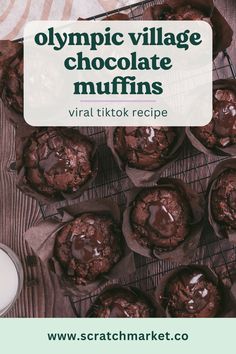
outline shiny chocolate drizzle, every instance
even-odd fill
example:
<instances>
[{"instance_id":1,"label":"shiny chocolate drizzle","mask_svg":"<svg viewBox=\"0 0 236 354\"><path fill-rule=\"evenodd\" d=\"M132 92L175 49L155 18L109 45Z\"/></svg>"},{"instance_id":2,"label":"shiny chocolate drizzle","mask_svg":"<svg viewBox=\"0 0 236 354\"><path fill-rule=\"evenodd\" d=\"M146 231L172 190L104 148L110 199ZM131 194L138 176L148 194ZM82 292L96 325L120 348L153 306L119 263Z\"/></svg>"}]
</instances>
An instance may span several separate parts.
<instances>
[{"instance_id":1,"label":"shiny chocolate drizzle","mask_svg":"<svg viewBox=\"0 0 236 354\"><path fill-rule=\"evenodd\" d=\"M158 201L153 204L149 206L149 223L152 228L163 236L167 237L167 238L173 235L174 234L176 230L176 226L174 216L167 210L166 206L161 203L161 201Z\"/></svg>"},{"instance_id":2,"label":"shiny chocolate drizzle","mask_svg":"<svg viewBox=\"0 0 236 354\"><path fill-rule=\"evenodd\" d=\"M87 235L83 234L77 235L76 234L72 235L72 255L78 260L83 263L87 263L97 257L101 256L101 251L100 251L102 240L101 242L101 237L99 237L99 233L97 233L95 238L91 235Z\"/></svg>"}]
</instances>

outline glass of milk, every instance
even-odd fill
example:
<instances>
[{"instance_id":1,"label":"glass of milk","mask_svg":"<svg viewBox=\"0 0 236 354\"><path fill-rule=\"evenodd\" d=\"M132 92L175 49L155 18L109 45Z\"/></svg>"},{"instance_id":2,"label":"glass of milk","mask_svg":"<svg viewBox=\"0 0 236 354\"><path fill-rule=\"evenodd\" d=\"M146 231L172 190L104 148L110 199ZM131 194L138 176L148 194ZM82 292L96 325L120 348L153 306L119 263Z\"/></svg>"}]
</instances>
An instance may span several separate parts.
<instances>
[{"instance_id":1,"label":"glass of milk","mask_svg":"<svg viewBox=\"0 0 236 354\"><path fill-rule=\"evenodd\" d=\"M18 258L14 252L7 246L0 243L0 317L3 317L12 307L19 296L22 288L23 282L23 271L22 266Z\"/></svg>"}]
</instances>

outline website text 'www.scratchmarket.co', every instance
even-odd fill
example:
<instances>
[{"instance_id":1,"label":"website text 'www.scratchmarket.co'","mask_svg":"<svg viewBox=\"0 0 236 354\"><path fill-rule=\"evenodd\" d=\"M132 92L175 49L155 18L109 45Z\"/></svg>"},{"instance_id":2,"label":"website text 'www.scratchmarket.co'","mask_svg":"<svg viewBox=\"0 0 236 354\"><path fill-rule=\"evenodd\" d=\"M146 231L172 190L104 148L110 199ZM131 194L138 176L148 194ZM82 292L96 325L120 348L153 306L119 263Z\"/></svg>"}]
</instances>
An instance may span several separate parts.
<instances>
[{"instance_id":1,"label":"website text 'www.scratchmarket.co'","mask_svg":"<svg viewBox=\"0 0 236 354\"><path fill-rule=\"evenodd\" d=\"M47 333L48 340L51 341L143 341L148 341L146 342L153 341L188 341L190 336L186 333L157 332L153 331L147 332L141 332L137 333L129 332L117 331L115 332L100 332L94 333L96 332L78 333Z\"/></svg>"}]
</instances>

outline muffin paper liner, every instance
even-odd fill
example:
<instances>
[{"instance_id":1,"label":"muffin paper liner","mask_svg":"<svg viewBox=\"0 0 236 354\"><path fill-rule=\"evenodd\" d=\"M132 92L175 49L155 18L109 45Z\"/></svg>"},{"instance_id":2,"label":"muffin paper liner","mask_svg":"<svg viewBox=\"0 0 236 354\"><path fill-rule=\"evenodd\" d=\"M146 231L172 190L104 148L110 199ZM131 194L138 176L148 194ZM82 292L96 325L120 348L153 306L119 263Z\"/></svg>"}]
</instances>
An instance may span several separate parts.
<instances>
[{"instance_id":1,"label":"muffin paper liner","mask_svg":"<svg viewBox=\"0 0 236 354\"><path fill-rule=\"evenodd\" d=\"M66 200L78 198L88 187L92 183L96 177L98 169L97 147L95 142L88 137L87 138L92 142L94 146L92 162L92 173L90 177L77 191L69 193L61 192L58 197L44 195L37 191L34 187L29 184L26 178L26 172L24 164L23 157L24 150L26 146L31 135L39 129L31 126L30 126L25 123L18 126L16 130L16 156L17 178L17 187L24 193L40 202L47 204L53 202Z\"/></svg>"},{"instance_id":2,"label":"muffin paper liner","mask_svg":"<svg viewBox=\"0 0 236 354\"><path fill-rule=\"evenodd\" d=\"M176 161L181 151L180 151L185 138L185 133L184 129L180 128L176 128L178 136L177 140L174 144L173 148L170 152L164 159L164 164L154 170L150 171L135 168L131 167L123 162L120 158L118 154L115 149L114 142L114 134L116 127L106 127L107 143L108 147L110 148L115 159L120 169L126 172L127 175L132 182L136 187L144 187L153 186L157 181L160 177L163 171L172 163Z\"/></svg>"},{"instance_id":3,"label":"muffin paper liner","mask_svg":"<svg viewBox=\"0 0 236 354\"><path fill-rule=\"evenodd\" d=\"M213 172L209 181L208 188L208 219L217 237L221 238L225 238L226 236L232 244L236 244L236 229L227 230L227 226L226 228L223 223L219 223L215 220L212 212L211 203L212 194L215 184L216 183L218 178L222 173L228 169L232 169L236 170L236 157L232 158L231 158L224 160L217 165Z\"/></svg>"},{"instance_id":4,"label":"muffin paper liner","mask_svg":"<svg viewBox=\"0 0 236 354\"><path fill-rule=\"evenodd\" d=\"M130 274L135 272L135 266L133 253L126 247L124 241L124 252L123 256L117 264L115 264L109 273L103 275L97 280L88 282L87 285L76 285L65 277L60 264L54 256L54 248L56 235L61 228L67 223L75 219L80 214L89 212L110 214L114 221L120 224L120 212L118 206L111 199L101 199L99 200L93 200L82 202L78 204L60 209L60 215L53 219L49 219L39 222L39 224L27 230L24 236L28 244L33 250L35 254L39 257L45 266L55 273L59 278L61 286L66 295L70 295L79 296L87 294L95 290L100 286L105 284L109 280L115 279L124 276L124 274Z\"/></svg>"},{"instance_id":5,"label":"muffin paper liner","mask_svg":"<svg viewBox=\"0 0 236 354\"><path fill-rule=\"evenodd\" d=\"M115 290L120 291L124 290L128 290L130 291L141 298L144 298L150 305L153 308L154 312L154 316L151 317L161 317L159 313L160 311L153 292L153 294L148 294L144 291L136 287L116 284L112 285L110 285L106 286L103 290L96 298L93 302L89 309L84 316L81 317L93 317L93 310L97 303L99 299L105 292Z\"/></svg>"},{"instance_id":6,"label":"muffin paper liner","mask_svg":"<svg viewBox=\"0 0 236 354\"><path fill-rule=\"evenodd\" d=\"M214 28L216 34L216 38L214 42L214 51L213 55L215 59L219 52L229 47L232 41L233 34L233 30L225 19L214 5L213 0L166 0L163 4L159 5L154 5L156 14L161 14L162 10L168 9L168 6L174 8L191 4L194 7L207 13L209 15L205 19L210 18L212 24ZM143 16L143 20L153 20L152 13L152 7L145 10Z\"/></svg>"},{"instance_id":7,"label":"muffin paper liner","mask_svg":"<svg viewBox=\"0 0 236 354\"><path fill-rule=\"evenodd\" d=\"M180 270L188 268L193 269L198 269L204 273L214 284L218 286L221 292L222 298L222 307L217 317L235 317L236 313L236 294L234 294L234 284L231 288L226 286L225 286L216 273L209 267L205 265L191 264L187 266L179 266L174 269L166 274L161 278L159 283L155 291L155 297L158 307L161 311L162 315L166 317L171 317L168 311L163 305L162 300L164 297L165 289L170 279L177 274Z\"/></svg>"},{"instance_id":8,"label":"muffin paper liner","mask_svg":"<svg viewBox=\"0 0 236 354\"><path fill-rule=\"evenodd\" d=\"M174 262L185 264L189 264L199 243L203 226L204 204L203 198L182 181L174 178L161 178L157 184L157 186L169 187L173 187L180 191L185 197L189 203L192 212L191 229L185 240L174 249L170 251L164 251L160 253L147 247L140 245L135 237L135 233L132 228L130 217L133 205L137 195L142 189L135 188L126 194L127 198L127 206L123 218L123 233L130 249L135 252L143 256L151 258L157 258L161 260L168 260Z\"/></svg>"},{"instance_id":9,"label":"muffin paper liner","mask_svg":"<svg viewBox=\"0 0 236 354\"><path fill-rule=\"evenodd\" d=\"M190 127L186 127L186 134L188 138L191 143L198 151L202 152L207 155L215 156L217 155L228 156L232 156L236 155L236 144L223 148L219 147L215 147L211 149L206 147L203 143L199 141L197 137L195 136ZM236 93L236 80L234 79L220 79L213 82L213 91L219 89L230 89Z\"/></svg>"}]
</instances>

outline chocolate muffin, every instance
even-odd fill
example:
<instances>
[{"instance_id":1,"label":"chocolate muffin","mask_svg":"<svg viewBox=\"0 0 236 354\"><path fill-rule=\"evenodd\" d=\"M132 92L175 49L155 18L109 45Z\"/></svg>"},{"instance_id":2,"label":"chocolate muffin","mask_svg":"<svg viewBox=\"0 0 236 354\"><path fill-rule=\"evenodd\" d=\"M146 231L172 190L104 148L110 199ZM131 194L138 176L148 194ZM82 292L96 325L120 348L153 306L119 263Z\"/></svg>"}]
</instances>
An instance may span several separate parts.
<instances>
[{"instance_id":1,"label":"chocolate muffin","mask_svg":"<svg viewBox=\"0 0 236 354\"><path fill-rule=\"evenodd\" d=\"M216 148L214 147L224 148L231 145L236 144L236 92L230 89L218 89L214 91L213 112L213 116L211 122L205 126L201 127L196 127L191 129L193 133L202 144L210 149Z\"/></svg>"},{"instance_id":2,"label":"chocolate muffin","mask_svg":"<svg viewBox=\"0 0 236 354\"><path fill-rule=\"evenodd\" d=\"M30 138L24 150L23 159L23 163L25 167L25 174L27 182L38 192L44 195L56 197L62 193L71 193L75 192L91 178L93 171L93 162L94 146L93 142L77 130L65 128L52 128L44 129L44 128L35 132Z\"/></svg>"},{"instance_id":3,"label":"chocolate muffin","mask_svg":"<svg viewBox=\"0 0 236 354\"><path fill-rule=\"evenodd\" d=\"M0 63L0 92L3 100L6 105L14 110L18 113L23 114L23 45L19 43L15 43L10 41L1 41L0 58L1 58Z\"/></svg>"},{"instance_id":4,"label":"chocolate muffin","mask_svg":"<svg viewBox=\"0 0 236 354\"><path fill-rule=\"evenodd\" d=\"M66 278L77 285L85 285L90 281L94 281L101 275L109 272L114 265L119 261L122 255L123 251L120 229L110 216L105 214L84 213L71 222L67 224L57 233L55 242L54 253L55 257L60 264L64 272Z\"/></svg>"},{"instance_id":5,"label":"chocolate muffin","mask_svg":"<svg viewBox=\"0 0 236 354\"><path fill-rule=\"evenodd\" d=\"M212 191L211 200L211 208L213 216L216 222L220 224L223 228L227 228L228 230L235 229L236 231L236 170L228 169L219 176L215 183Z\"/></svg>"},{"instance_id":6,"label":"chocolate muffin","mask_svg":"<svg viewBox=\"0 0 236 354\"><path fill-rule=\"evenodd\" d=\"M164 164L168 155L173 147L177 137L177 134L174 128L166 127L117 127L114 133L114 146L117 153L122 161L130 166L138 169L153 170Z\"/></svg>"},{"instance_id":7,"label":"chocolate muffin","mask_svg":"<svg viewBox=\"0 0 236 354\"><path fill-rule=\"evenodd\" d=\"M137 196L134 202L131 212L131 223L135 237L142 246L151 248L159 252L169 251L177 247L187 236L190 230L190 225L191 215L190 206L184 195L178 189L173 186L164 186L159 185L159 186L142 190Z\"/></svg>"},{"instance_id":8,"label":"chocolate muffin","mask_svg":"<svg viewBox=\"0 0 236 354\"><path fill-rule=\"evenodd\" d=\"M171 277L167 283L164 294L163 304L171 317L184 317L189 318L212 317L216 317L219 313L221 302L221 292L219 288L202 269L188 267L180 270L172 277Z\"/></svg>"},{"instance_id":9,"label":"chocolate muffin","mask_svg":"<svg viewBox=\"0 0 236 354\"><path fill-rule=\"evenodd\" d=\"M155 317L155 309L153 305L149 299L138 289L134 288L120 287L114 287L104 291L98 298L92 306L88 312L87 317L114 318L136 318Z\"/></svg>"}]
</instances>

